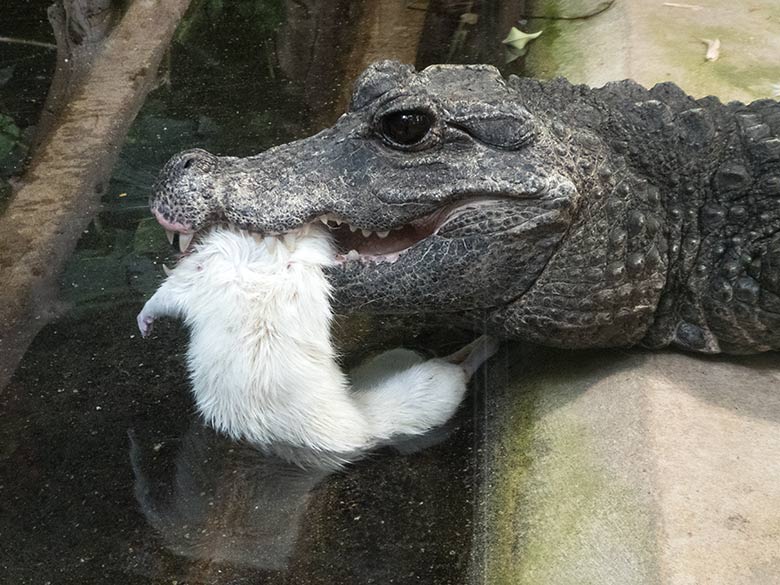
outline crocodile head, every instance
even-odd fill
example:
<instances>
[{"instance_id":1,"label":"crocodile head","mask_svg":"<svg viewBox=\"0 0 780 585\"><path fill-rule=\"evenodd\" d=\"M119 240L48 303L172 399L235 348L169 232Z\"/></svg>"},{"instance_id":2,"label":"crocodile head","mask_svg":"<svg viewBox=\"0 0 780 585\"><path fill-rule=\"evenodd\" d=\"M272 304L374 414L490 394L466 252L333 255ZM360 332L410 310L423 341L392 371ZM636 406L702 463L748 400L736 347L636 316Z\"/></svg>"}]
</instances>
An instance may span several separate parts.
<instances>
[{"instance_id":1,"label":"crocodile head","mask_svg":"<svg viewBox=\"0 0 780 585\"><path fill-rule=\"evenodd\" d=\"M522 94L490 66L432 66L419 73L407 65L386 61L371 66L358 79L349 110L331 127L309 138L282 145L248 158L218 157L197 149L175 155L163 169L151 199L151 209L165 229L188 235L218 222L265 234L280 234L318 220L330 225L339 251L329 275L340 307L381 312L490 312L524 295L544 269L573 220L580 196L574 180L566 174L562 148L544 119L525 104Z\"/></svg>"}]
</instances>

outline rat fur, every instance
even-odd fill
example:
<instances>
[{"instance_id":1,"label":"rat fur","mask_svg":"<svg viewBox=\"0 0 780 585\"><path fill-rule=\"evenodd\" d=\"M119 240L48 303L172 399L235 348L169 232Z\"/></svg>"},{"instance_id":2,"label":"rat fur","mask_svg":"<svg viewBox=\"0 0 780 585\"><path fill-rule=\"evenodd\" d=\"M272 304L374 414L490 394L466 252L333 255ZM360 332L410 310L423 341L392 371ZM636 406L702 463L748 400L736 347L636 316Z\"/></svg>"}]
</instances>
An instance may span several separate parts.
<instances>
[{"instance_id":1,"label":"rat fur","mask_svg":"<svg viewBox=\"0 0 780 585\"><path fill-rule=\"evenodd\" d=\"M393 349L365 362L352 372L352 380L341 370L331 336L331 288L322 271L336 256L327 230L310 225L283 236L263 236L229 227L213 228L200 239L191 253L183 257L137 316L142 336L149 336L154 319L165 315L183 318L191 333L187 359L197 409L209 425L235 439L248 441L257 447L295 463L338 466L375 447L422 434L446 422L458 408L472 372L497 349L493 339L483 338L447 359L425 359L411 350Z\"/></svg>"}]
</instances>

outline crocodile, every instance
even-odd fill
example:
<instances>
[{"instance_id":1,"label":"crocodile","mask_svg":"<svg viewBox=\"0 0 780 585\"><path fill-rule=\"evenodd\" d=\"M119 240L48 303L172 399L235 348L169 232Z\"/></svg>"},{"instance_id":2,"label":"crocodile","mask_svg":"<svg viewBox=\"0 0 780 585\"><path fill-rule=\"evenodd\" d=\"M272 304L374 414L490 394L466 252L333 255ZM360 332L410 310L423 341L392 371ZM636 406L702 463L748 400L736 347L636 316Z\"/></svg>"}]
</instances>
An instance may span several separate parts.
<instances>
[{"instance_id":1,"label":"crocodile","mask_svg":"<svg viewBox=\"0 0 780 585\"><path fill-rule=\"evenodd\" d=\"M373 64L357 78L349 109L329 129L246 158L216 156L198 148L175 155L163 168L150 197L151 211L184 251L198 231L223 222L274 238L315 220L329 225L340 251L328 271L339 310L413 314L435 312L498 336L565 348L640 346L655 348L670 346L701 353L751 353L780 349L780 104L774 100L724 104L714 97L695 99L670 82L647 89L628 79L593 88L558 79L546 81L503 75L488 65L433 65L421 71L391 60Z\"/></svg>"}]
</instances>

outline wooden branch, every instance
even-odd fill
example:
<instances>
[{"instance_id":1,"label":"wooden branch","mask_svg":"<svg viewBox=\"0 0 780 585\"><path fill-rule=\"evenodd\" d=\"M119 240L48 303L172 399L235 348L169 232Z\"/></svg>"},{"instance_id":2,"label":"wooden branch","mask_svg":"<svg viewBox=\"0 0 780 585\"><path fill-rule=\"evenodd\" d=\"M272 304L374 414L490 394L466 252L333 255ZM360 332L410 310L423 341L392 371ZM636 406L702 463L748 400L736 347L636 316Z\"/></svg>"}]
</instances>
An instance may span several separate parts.
<instances>
[{"instance_id":1,"label":"wooden branch","mask_svg":"<svg viewBox=\"0 0 780 585\"><path fill-rule=\"evenodd\" d=\"M158 67L176 27L191 0L134 0L97 50L91 47L91 59L78 84L72 88L50 133L36 150L18 189L0 220L0 271L3 285L0 289L0 389L4 386L32 338L55 312L57 293L56 279L81 234L98 208L120 148L129 127L154 83ZM58 44L96 36L83 35L84 19L78 19L78 26L67 28L68 38L58 39ZM74 0L70 4L86 7L90 0ZM67 13L59 12L69 22Z\"/></svg>"},{"instance_id":2,"label":"wooden branch","mask_svg":"<svg viewBox=\"0 0 780 585\"><path fill-rule=\"evenodd\" d=\"M40 47L51 49L56 49L57 47L55 44L44 42L4 36L0 36L0 42L5 43L13 44L17 44Z\"/></svg>"},{"instance_id":3,"label":"wooden branch","mask_svg":"<svg viewBox=\"0 0 780 585\"><path fill-rule=\"evenodd\" d=\"M111 0L59 0L48 8L47 15L54 33L57 49L57 63L52 81L32 142L34 149L40 146L51 133L70 98L77 91L117 20L119 16L118 9L112 5Z\"/></svg>"}]
</instances>

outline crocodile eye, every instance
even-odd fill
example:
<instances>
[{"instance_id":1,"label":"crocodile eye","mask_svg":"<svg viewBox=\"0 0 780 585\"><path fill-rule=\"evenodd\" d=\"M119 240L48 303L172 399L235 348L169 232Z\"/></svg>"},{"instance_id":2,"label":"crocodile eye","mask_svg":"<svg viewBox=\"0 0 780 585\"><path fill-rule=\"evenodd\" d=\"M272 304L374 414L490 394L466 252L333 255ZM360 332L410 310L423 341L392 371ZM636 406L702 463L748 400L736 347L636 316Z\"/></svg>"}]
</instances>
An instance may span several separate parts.
<instances>
[{"instance_id":1,"label":"crocodile eye","mask_svg":"<svg viewBox=\"0 0 780 585\"><path fill-rule=\"evenodd\" d=\"M388 114L382 117L379 126L379 132L390 142L402 146L412 146L418 144L428 135L434 124L434 118L429 112L410 110L396 112Z\"/></svg>"}]
</instances>

